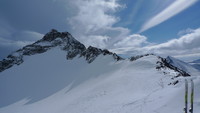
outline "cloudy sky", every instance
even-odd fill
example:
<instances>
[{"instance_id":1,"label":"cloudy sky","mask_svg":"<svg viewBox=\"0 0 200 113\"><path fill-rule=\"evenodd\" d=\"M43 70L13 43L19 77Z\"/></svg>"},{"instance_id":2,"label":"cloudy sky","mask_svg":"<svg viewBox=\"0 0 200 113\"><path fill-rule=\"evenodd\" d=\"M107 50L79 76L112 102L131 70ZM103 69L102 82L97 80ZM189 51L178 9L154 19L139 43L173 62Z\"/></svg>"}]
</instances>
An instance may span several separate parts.
<instances>
[{"instance_id":1,"label":"cloudy sky","mask_svg":"<svg viewBox=\"0 0 200 113\"><path fill-rule=\"evenodd\" d=\"M11 52L35 41L42 38L42 36L53 28L62 31L68 31L78 40L88 46L90 45L102 48L106 48L124 56L129 56L148 53L153 53L164 56L171 55L185 60L190 60L200 58L200 11L200 0L0 0L0 60L6 56Z\"/></svg>"}]
</instances>

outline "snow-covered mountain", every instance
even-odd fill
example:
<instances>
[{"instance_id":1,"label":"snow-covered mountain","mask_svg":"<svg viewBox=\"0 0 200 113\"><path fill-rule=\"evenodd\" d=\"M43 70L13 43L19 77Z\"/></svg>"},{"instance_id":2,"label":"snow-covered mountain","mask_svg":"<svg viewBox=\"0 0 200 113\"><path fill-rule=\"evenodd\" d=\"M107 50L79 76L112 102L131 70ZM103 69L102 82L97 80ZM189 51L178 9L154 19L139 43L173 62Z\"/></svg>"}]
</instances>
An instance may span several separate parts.
<instances>
[{"instance_id":1,"label":"snow-covered mountain","mask_svg":"<svg viewBox=\"0 0 200 113\"><path fill-rule=\"evenodd\" d=\"M4 58L3 61L0 61L0 72L4 71L4 70L9 68L13 66L14 65L20 65L24 61L23 57L28 56L30 56L43 53L53 48L58 47L62 50L67 52L66 58L68 59L72 59L78 55L81 57L85 57L89 64L90 63L99 55L101 54L106 55L112 55L116 60L120 60L123 59L114 53L112 53L107 50L102 50L91 46L86 49L86 47L81 43L72 37L72 35L67 32L63 32L61 33L56 30L52 29L52 31L48 33L40 40L30 45L28 45L24 47L9 55L8 56L5 60Z\"/></svg>"},{"instance_id":2,"label":"snow-covered mountain","mask_svg":"<svg viewBox=\"0 0 200 113\"><path fill-rule=\"evenodd\" d=\"M149 54L138 56L134 56L129 59L123 59L116 54L109 51L96 48L91 46L87 48L70 35L67 31L61 33L55 30L53 30L44 36L44 38L9 55L7 58L0 62L0 113L169 113L183 112L184 102L184 80L192 78L195 83L195 89L200 89L200 77L197 75L190 75L190 69L184 70L180 67L184 64L174 65L178 63L169 62L169 58L162 58L153 54ZM200 113L199 109L200 105L200 90L195 90L194 101L194 113ZM178 61L173 58L173 62Z\"/></svg>"}]
</instances>

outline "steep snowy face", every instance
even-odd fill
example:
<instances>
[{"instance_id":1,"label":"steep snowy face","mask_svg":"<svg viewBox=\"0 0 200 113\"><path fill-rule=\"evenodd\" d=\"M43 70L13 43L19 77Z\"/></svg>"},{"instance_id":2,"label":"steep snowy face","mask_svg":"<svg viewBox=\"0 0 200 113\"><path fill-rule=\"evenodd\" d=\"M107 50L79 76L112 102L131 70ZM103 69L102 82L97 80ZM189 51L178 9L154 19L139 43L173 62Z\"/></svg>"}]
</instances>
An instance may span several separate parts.
<instances>
[{"instance_id":1,"label":"steep snowy face","mask_svg":"<svg viewBox=\"0 0 200 113\"><path fill-rule=\"evenodd\" d=\"M73 37L70 33L66 32L59 32L53 29L48 33L40 40L30 45L28 45L24 47L9 55L8 56L7 58L3 59L3 61L0 61L0 72L4 71L4 70L9 68L13 66L14 65L19 65L24 62L23 56L29 56L43 53L53 48L58 47L62 50L65 51L66 51L66 59L72 59L78 55L81 57L85 57L89 64L90 63L99 55L101 54L106 55L112 55L114 59L118 60L122 60L123 59L114 53L110 52L107 50L103 50L93 47L90 46L90 47L86 49L86 47L81 43L74 38Z\"/></svg>"},{"instance_id":2,"label":"steep snowy face","mask_svg":"<svg viewBox=\"0 0 200 113\"><path fill-rule=\"evenodd\" d=\"M200 71L196 69L191 65L190 64L177 59L170 56L169 55L166 59L166 62L170 64L176 68L177 70L181 70L185 72L190 75L197 76L200 74Z\"/></svg>"}]
</instances>

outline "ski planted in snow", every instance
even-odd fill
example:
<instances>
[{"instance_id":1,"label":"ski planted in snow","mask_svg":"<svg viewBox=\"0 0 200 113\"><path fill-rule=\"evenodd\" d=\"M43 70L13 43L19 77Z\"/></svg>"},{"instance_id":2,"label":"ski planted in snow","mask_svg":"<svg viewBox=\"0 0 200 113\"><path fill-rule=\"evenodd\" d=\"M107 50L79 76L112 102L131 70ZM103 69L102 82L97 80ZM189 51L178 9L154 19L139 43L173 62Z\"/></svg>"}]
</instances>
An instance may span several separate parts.
<instances>
[{"instance_id":1,"label":"ski planted in snow","mask_svg":"<svg viewBox=\"0 0 200 113\"><path fill-rule=\"evenodd\" d=\"M185 105L184 109L185 113L187 113L188 107L187 108L188 100L188 82L186 78L185 80Z\"/></svg>"},{"instance_id":2,"label":"ski planted in snow","mask_svg":"<svg viewBox=\"0 0 200 113\"><path fill-rule=\"evenodd\" d=\"M191 101L190 108L189 112L192 113L193 113L193 105L194 93L194 83L192 79L191 82L191 93L190 97L191 95L190 103Z\"/></svg>"}]
</instances>

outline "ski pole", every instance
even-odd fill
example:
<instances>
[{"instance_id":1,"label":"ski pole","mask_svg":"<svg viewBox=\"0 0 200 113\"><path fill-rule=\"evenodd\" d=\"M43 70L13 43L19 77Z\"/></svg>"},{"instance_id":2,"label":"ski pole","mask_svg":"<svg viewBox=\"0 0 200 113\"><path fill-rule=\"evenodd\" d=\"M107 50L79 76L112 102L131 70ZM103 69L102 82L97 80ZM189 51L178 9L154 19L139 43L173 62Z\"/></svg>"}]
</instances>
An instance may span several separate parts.
<instances>
[{"instance_id":1,"label":"ski pole","mask_svg":"<svg viewBox=\"0 0 200 113\"><path fill-rule=\"evenodd\" d=\"M187 113L187 112L188 106L187 108L188 100L188 82L186 78L185 81L185 105L184 109L185 113Z\"/></svg>"},{"instance_id":2,"label":"ski pole","mask_svg":"<svg viewBox=\"0 0 200 113\"><path fill-rule=\"evenodd\" d=\"M191 103L189 112L192 113L193 113L193 105L194 93L194 83L192 79L191 81L191 96L190 94L191 98L190 103L191 101Z\"/></svg>"}]
</instances>

